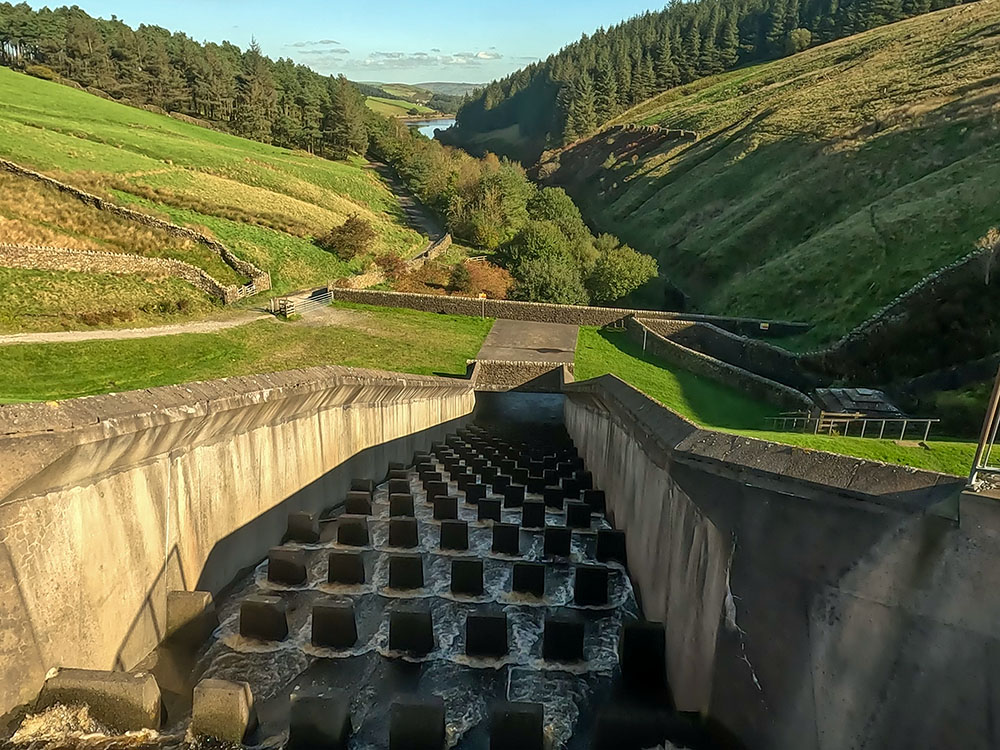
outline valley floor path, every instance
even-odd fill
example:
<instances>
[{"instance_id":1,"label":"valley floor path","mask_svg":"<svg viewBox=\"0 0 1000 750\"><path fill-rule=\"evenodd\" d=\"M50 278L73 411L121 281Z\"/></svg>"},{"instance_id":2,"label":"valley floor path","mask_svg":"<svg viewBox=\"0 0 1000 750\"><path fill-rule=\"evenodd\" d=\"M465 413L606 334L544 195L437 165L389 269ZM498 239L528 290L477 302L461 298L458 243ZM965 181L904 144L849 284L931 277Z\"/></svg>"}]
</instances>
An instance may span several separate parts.
<instances>
[{"instance_id":1,"label":"valley floor path","mask_svg":"<svg viewBox=\"0 0 1000 750\"><path fill-rule=\"evenodd\" d=\"M249 313L245 315L219 320L205 320L149 327L136 328L43 332L10 334L0 334L0 345L81 342L101 340L120 340L149 338L161 336L195 333L210 333L248 324L256 321L274 317L266 313Z\"/></svg>"}]
</instances>

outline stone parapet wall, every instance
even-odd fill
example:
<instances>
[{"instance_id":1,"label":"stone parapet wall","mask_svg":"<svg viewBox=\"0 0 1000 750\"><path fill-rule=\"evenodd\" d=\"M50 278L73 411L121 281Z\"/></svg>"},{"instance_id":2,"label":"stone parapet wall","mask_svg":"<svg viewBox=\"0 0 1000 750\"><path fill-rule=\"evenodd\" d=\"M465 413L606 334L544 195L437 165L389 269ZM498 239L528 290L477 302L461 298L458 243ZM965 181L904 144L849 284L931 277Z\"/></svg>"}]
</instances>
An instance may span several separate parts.
<instances>
[{"instance_id":1,"label":"stone parapet wall","mask_svg":"<svg viewBox=\"0 0 1000 750\"><path fill-rule=\"evenodd\" d=\"M676 366L738 390L755 398L788 410L810 410L813 404L810 398L793 388L684 346L661 335L636 318L626 320L626 329L630 338L649 352Z\"/></svg>"},{"instance_id":2,"label":"stone parapet wall","mask_svg":"<svg viewBox=\"0 0 1000 750\"><path fill-rule=\"evenodd\" d=\"M561 391L564 384L573 381L574 369L572 364L553 362L478 359L471 362L471 380L474 388L478 391L503 391L520 390L557 393Z\"/></svg>"},{"instance_id":3,"label":"stone parapet wall","mask_svg":"<svg viewBox=\"0 0 1000 750\"><path fill-rule=\"evenodd\" d=\"M255 564L282 539L290 511L318 512L341 503L353 477L383 480L390 462L405 461L468 420L476 401L469 381L333 367L321 367L54 402L0 406L0 578L0 714L34 697L47 671L55 666L129 670L152 649L164 632L167 591L201 589L218 593L238 572Z\"/></svg>"},{"instance_id":4,"label":"stone parapet wall","mask_svg":"<svg viewBox=\"0 0 1000 750\"><path fill-rule=\"evenodd\" d=\"M389 307L399 307L446 314L481 316L517 320L560 323L575 325L602 326L615 324L631 316L660 320L693 320L709 322L731 329L758 331L763 335L783 335L808 330L808 324L773 322L749 319L618 308L570 305L420 294L412 293L331 288L332 298L336 300ZM761 328L762 322L767 324L766 330Z\"/></svg>"},{"instance_id":5,"label":"stone parapet wall","mask_svg":"<svg viewBox=\"0 0 1000 750\"><path fill-rule=\"evenodd\" d=\"M177 237L193 241L203 245L219 255L223 261L237 272L250 280L254 287L255 293L271 289L270 275L249 262L240 258L221 243L200 232L174 224L138 211L123 207L62 182L20 166L15 163L0 159L0 169L20 177L31 179L70 195L84 203L98 209L136 223L151 227Z\"/></svg>"}]
</instances>

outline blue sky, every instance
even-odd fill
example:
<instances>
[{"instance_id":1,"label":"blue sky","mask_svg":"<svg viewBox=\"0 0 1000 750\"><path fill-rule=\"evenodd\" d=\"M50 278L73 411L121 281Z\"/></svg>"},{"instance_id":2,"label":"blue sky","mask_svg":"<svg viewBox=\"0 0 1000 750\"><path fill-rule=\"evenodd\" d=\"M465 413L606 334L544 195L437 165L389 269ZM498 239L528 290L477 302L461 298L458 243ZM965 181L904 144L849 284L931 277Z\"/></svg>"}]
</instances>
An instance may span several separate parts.
<instances>
[{"instance_id":1,"label":"blue sky","mask_svg":"<svg viewBox=\"0 0 1000 750\"><path fill-rule=\"evenodd\" d=\"M77 4L93 16L109 17L113 14L134 27L143 22L185 32L199 41L230 41L244 48L254 36L269 57L290 57L323 73L344 73L353 79L393 82L457 81L479 83L498 78L550 53L587 33L664 4L645 0L509 0L505 2L386 0L287 0L278 3L259 0L75 0ZM32 6L62 4L31 2Z\"/></svg>"}]
</instances>

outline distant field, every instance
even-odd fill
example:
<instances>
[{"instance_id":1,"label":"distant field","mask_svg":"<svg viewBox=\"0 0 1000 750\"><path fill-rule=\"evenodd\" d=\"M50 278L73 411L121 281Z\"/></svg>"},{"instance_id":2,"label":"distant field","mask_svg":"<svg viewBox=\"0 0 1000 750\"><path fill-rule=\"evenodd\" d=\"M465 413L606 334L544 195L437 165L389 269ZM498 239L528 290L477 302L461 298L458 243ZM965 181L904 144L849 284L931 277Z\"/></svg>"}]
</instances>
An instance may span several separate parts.
<instances>
[{"instance_id":1,"label":"distant field","mask_svg":"<svg viewBox=\"0 0 1000 750\"><path fill-rule=\"evenodd\" d=\"M648 100L614 121L696 131L699 141L608 160L598 175L570 187L589 221L658 258L663 271L692 298L696 308L706 312L811 321L817 324L802 347L834 340L929 273L970 252L986 230L1000 221L996 201L1000 174L1000 151L996 115L1000 94L1000 5L981 1L921 16L777 60L703 79Z\"/></svg>"},{"instance_id":2,"label":"distant field","mask_svg":"<svg viewBox=\"0 0 1000 750\"><path fill-rule=\"evenodd\" d=\"M190 334L121 341L0 346L0 402L51 400L209 379L321 365L339 365L423 374L465 375L466 361L477 353L493 320L343 304L337 304L329 313L338 317L335 325L311 325L266 320L211 334Z\"/></svg>"},{"instance_id":3,"label":"distant field","mask_svg":"<svg viewBox=\"0 0 1000 750\"><path fill-rule=\"evenodd\" d=\"M425 103L433 96L433 92L415 85L407 84L394 83L392 84L380 84L380 88L384 91L392 95L404 97L412 101L420 103Z\"/></svg>"},{"instance_id":4,"label":"distant field","mask_svg":"<svg viewBox=\"0 0 1000 750\"><path fill-rule=\"evenodd\" d=\"M799 447L964 476L971 467L976 445L969 441L931 440L926 447L900 444L894 441L835 437L771 431L763 429L765 417L774 415L779 409L750 399L740 392L683 370L671 368L627 339L623 333L582 328L579 337L575 367L575 377L580 380L611 373L629 383L674 411L702 426Z\"/></svg>"},{"instance_id":5,"label":"distant field","mask_svg":"<svg viewBox=\"0 0 1000 750\"><path fill-rule=\"evenodd\" d=\"M426 241L406 225L397 199L362 161L335 162L250 141L168 117L115 103L88 93L0 68L0 156L25 166L184 223L236 238L241 252L277 278L277 292L314 285L360 269L361 262L349 267L311 245L311 238L356 213L370 220L379 235L375 253L392 252L408 258L422 249ZM75 217L49 222L48 231L65 238ZM0 205L0 221L18 219L13 210ZM91 236L80 241L109 241ZM214 268L223 275L227 268Z\"/></svg>"},{"instance_id":6,"label":"distant field","mask_svg":"<svg viewBox=\"0 0 1000 750\"><path fill-rule=\"evenodd\" d=\"M435 114L435 110L421 104L405 101L380 97L366 97L366 105L375 112L382 115L402 117L410 115L413 109L418 115L431 114Z\"/></svg>"}]
</instances>

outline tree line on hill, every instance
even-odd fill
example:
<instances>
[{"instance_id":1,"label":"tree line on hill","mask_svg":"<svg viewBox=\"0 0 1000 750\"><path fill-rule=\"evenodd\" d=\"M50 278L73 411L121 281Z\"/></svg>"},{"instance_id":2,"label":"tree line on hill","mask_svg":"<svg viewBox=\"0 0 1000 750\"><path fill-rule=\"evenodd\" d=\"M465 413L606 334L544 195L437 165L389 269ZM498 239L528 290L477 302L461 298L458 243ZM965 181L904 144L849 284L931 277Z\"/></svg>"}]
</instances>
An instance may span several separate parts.
<instances>
[{"instance_id":1,"label":"tree line on hill","mask_svg":"<svg viewBox=\"0 0 1000 750\"><path fill-rule=\"evenodd\" d=\"M639 253L610 235L593 236L575 204L561 188L539 187L528 179L522 166L490 154L481 159L422 136L394 119L370 118L370 152L392 165L403 180L424 204L443 218L449 231L458 239L473 246L494 253L493 260L509 271L515 281L510 296L515 299L571 304L609 304L631 292L658 274L654 258Z\"/></svg>"},{"instance_id":2,"label":"tree line on hill","mask_svg":"<svg viewBox=\"0 0 1000 750\"><path fill-rule=\"evenodd\" d=\"M649 12L582 38L543 61L531 65L485 87L458 112L459 142L474 134L517 126L522 138L541 143L544 149L562 146L593 131L627 109L669 88L749 63L779 58L824 43L923 13L961 4L963 0L696 0L692 2L673 1L661 12Z\"/></svg>"},{"instance_id":3,"label":"tree line on hill","mask_svg":"<svg viewBox=\"0 0 1000 750\"><path fill-rule=\"evenodd\" d=\"M72 81L91 91L136 106L147 106L192 116L239 135L284 147L340 158L352 150L363 152L363 112L365 95L389 96L376 86L362 89L342 76L324 76L287 58L272 60L262 54L255 42L245 51L230 42L201 44L182 33L143 24L135 30L113 16L110 20L93 18L76 6L34 10L24 3L15 5L0 2L0 64L24 70L39 77Z\"/></svg>"},{"instance_id":4,"label":"tree line on hill","mask_svg":"<svg viewBox=\"0 0 1000 750\"><path fill-rule=\"evenodd\" d=\"M373 89L338 76L323 76L288 59L269 60L254 42L245 52L229 42L201 44L180 33L145 24L134 30L117 19L94 19L77 7L35 11L25 4L0 3L0 62L39 77L72 81L95 93L130 104L186 114L240 136L333 159L370 153L392 164L416 195L443 219L451 233L461 241L489 252L514 278L513 296L518 299L577 304L613 302L657 274L655 259L638 253L609 235L592 236L571 198L559 188L536 188L519 165L491 156L480 159L426 138L396 119L379 116L365 106L365 98ZM342 227L317 242L339 247L346 231L353 237L367 230L355 225Z\"/></svg>"}]
</instances>

